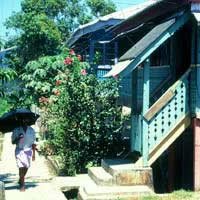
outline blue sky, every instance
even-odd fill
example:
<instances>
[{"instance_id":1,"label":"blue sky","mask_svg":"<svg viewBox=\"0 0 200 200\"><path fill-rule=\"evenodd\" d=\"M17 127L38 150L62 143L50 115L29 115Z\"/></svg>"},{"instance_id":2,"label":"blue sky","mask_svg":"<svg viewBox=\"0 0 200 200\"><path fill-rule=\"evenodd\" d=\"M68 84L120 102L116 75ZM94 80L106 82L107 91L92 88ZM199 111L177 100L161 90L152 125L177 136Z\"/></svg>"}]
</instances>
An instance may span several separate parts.
<instances>
[{"instance_id":1,"label":"blue sky","mask_svg":"<svg viewBox=\"0 0 200 200\"><path fill-rule=\"evenodd\" d=\"M140 3L147 1L148 0L111 0L117 5L117 9L120 10L134 5Z\"/></svg>"},{"instance_id":2,"label":"blue sky","mask_svg":"<svg viewBox=\"0 0 200 200\"><path fill-rule=\"evenodd\" d=\"M6 18L8 18L14 11L16 12L20 10L20 4L21 0L0 0L1 1L0 6L0 38L5 39L6 39L6 30L4 26L3 27L3 22L5 22ZM120 10L134 5L140 3L147 1L148 0L113 0L113 2L117 5L117 9Z\"/></svg>"}]
</instances>

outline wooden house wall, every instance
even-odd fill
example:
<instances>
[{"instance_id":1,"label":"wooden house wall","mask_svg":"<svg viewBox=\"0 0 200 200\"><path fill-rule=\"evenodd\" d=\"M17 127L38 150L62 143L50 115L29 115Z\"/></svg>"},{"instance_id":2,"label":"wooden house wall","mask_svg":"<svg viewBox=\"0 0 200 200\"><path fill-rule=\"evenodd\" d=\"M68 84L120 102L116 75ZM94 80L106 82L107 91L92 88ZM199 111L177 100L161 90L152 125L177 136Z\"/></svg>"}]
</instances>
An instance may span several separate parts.
<instances>
[{"instance_id":1,"label":"wooden house wall","mask_svg":"<svg viewBox=\"0 0 200 200\"><path fill-rule=\"evenodd\" d=\"M198 117L196 118L200 119L200 82L199 83L198 79L200 80L200 76L199 78L200 72L200 67L193 67L192 70L191 74L190 89L190 96L191 102L190 100L191 106L191 113L192 117Z\"/></svg>"},{"instance_id":2,"label":"wooden house wall","mask_svg":"<svg viewBox=\"0 0 200 200\"><path fill-rule=\"evenodd\" d=\"M152 94L155 89L169 76L170 76L170 66L160 66L158 67L151 67L150 74L150 93ZM119 89L120 97L120 101L119 99L120 104L129 107L131 107L131 92L132 88L131 83L131 75L128 75L121 80ZM143 79L143 68L139 68L138 71L138 90L139 92L137 98L137 103L138 103L137 107L140 109L142 105Z\"/></svg>"}]
</instances>

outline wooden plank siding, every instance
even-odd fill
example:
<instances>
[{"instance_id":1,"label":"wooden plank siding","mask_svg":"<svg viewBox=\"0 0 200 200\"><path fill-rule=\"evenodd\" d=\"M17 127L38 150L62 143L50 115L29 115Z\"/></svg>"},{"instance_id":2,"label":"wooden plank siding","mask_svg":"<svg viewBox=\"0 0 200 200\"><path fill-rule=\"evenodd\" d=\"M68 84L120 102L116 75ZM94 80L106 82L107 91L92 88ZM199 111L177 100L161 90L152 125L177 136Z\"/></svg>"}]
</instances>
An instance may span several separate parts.
<instances>
[{"instance_id":1,"label":"wooden plank siding","mask_svg":"<svg viewBox=\"0 0 200 200\"><path fill-rule=\"evenodd\" d=\"M192 117L196 117L196 118L200 119L200 82L198 81L197 80L197 76L199 76L200 74L200 67L192 67L191 77L192 78L190 79L194 81L191 81L190 87L190 91L191 105L191 113Z\"/></svg>"},{"instance_id":2,"label":"wooden plank siding","mask_svg":"<svg viewBox=\"0 0 200 200\"><path fill-rule=\"evenodd\" d=\"M150 94L153 94L155 90L160 87L161 84L170 76L171 76L170 71L170 66L155 66L150 68ZM119 99L120 104L125 105L123 106L131 107L132 89L132 83L131 75L129 75L127 76L122 78L121 82L120 83L119 94L120 92L120 101ZM138 81L137 91L138 89L137 98L137 106L138 110L141 110L142 100L142 92L143 92L141 88L143 87L143 68L138 68L137 83ZM151 101L150 104L151 106Z\"/></svg>"}]
</instances>

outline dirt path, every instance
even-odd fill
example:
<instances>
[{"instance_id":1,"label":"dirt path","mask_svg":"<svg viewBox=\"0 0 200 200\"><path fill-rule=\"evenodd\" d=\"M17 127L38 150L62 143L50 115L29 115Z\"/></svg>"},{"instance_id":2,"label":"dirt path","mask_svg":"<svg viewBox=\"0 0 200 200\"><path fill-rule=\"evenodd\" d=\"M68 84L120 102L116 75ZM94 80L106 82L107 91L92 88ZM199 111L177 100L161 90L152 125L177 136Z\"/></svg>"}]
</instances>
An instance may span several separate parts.
<instances>
[{"instance_id":1,"label":"dirt path","mask_svg":"<svg viewBox=\"0 0 200 200\"><path fill-rule=\"evenodd\" d=\"M5 190L6 200L22 200L26 199L33 200L66 200L63 194L56 185L51 182L53 175L49 171L44 158L36 153L36 160L34 161L26 176L26 192L19 192L18 179L18 168L16 167L16 163L14 153L15 146L11 144L11 133L6 133L4 139L2 157L2 161L0 161L0 180L5 183Z\"/></svg>"}]
</instances>

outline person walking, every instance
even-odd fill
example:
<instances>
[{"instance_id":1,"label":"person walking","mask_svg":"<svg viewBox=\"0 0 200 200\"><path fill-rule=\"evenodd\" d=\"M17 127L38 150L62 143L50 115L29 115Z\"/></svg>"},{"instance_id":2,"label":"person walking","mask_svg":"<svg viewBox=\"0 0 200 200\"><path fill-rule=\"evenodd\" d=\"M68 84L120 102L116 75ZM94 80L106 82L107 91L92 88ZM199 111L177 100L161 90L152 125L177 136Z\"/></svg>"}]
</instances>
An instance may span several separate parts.
<instances>
[{"instance_id":1,"label":"person walking","mask_svg":"<svg viewBox=\"0 0 200 200\"><path fill-rule=\"evenodd\" d=\"M15 153L16 162L17 166L19 169L19 180L20 190L21 192L25 191L25 177L29 168L31 164L31 157L33 162L35 160L35 156L36 144L35 145L36 138L34 129L31 127L26 125L27 123L27 119L22 119L21 122L22 125L19 127L14 129L11 137L12 143L12 144L16 144Z\"/></svg>"}]
</instances>

